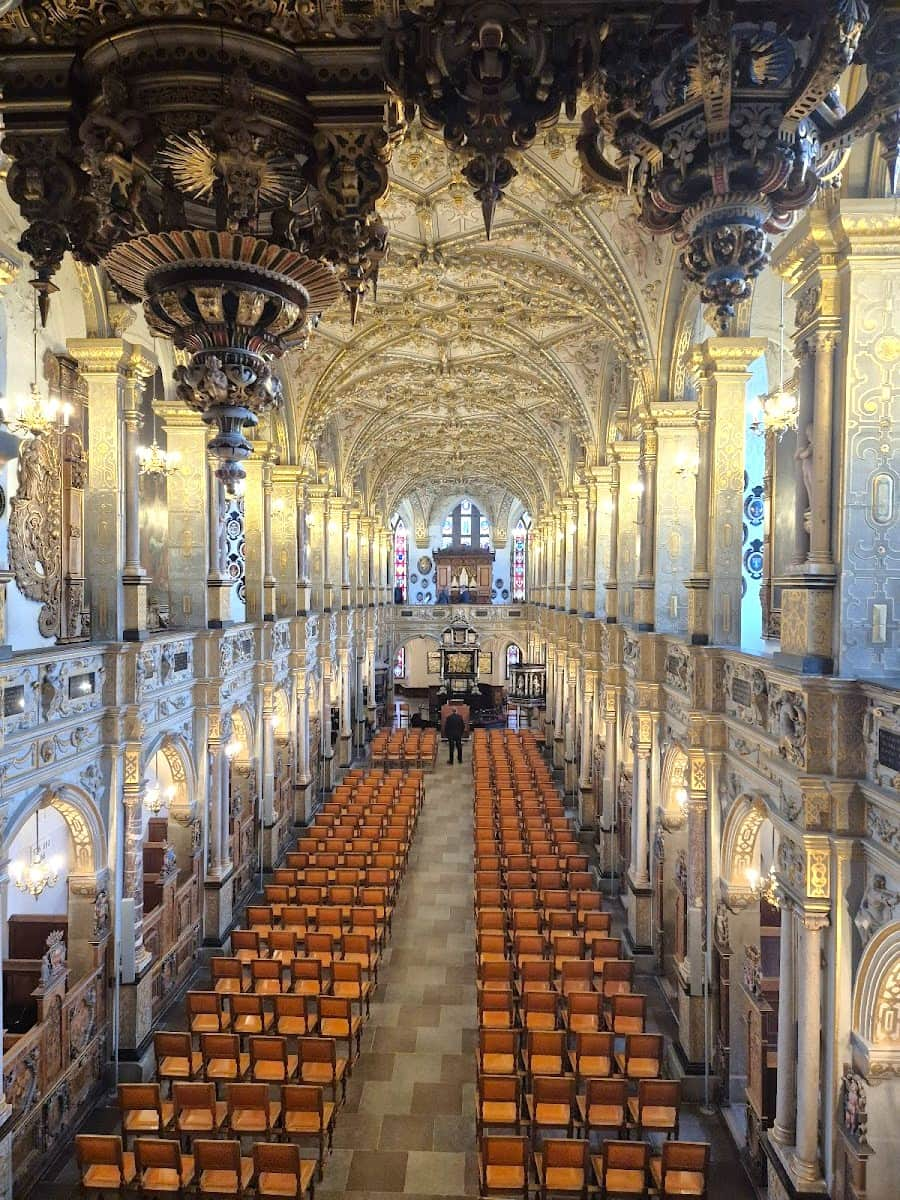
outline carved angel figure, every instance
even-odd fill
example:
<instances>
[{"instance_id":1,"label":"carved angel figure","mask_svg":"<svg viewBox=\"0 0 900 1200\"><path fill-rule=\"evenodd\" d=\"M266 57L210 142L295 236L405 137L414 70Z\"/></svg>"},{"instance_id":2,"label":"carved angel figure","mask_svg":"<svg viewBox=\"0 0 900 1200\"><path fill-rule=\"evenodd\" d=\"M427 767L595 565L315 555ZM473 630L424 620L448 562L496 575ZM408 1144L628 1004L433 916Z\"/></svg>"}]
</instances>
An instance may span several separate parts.
<instances>
[{"instance_id":1,"label":"carved angel figure","mask_svg":"<svg viewBox=\"0 0 900 1200\"><path fill-rule=\"evenodd\" d=\"M863 897L853 921L859 931L864 945L878 929L893 920L896 911L900 905L900 893L887 888L885 875L877 874L873 878Z\"/></svg>"}]
</instances>

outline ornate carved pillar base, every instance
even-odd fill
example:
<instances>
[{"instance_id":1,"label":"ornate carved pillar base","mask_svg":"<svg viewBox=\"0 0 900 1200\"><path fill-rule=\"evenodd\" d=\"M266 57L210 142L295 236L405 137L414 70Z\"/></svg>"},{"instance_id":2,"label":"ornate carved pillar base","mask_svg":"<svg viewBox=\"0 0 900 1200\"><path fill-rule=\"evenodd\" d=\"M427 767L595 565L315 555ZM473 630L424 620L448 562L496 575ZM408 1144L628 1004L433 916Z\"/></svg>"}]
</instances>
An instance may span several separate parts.
<instances>
[{"instance_id":1,"label":"ornate carved pillar base","mask_svg":"<svg viewBox=\"0 0 900 1200\"><path fill-rule=\"evenodd\" d=\"M339 734L338 743L338 764L341 769L350 767L352 760L352 741L350 732Z\"/></svg>"},{"instance_id":2,"label":"ornate carved pillar base","mask_svg":"<svg viewBox=\"0 0 900 1200\"><path fill-rule=\"evenodd\" d=\"M691 994L689 986L679 982L678 991L678 1034L677 1041L679 1053L689 1073L700 1073L703 1069L705 1047L704 1026L704 999L702 995ZM715 1029L715 1017L711 1015L710 1021L711 1029Z\"/></svg>"},{"instance_id":3,"label":"ornate carved pillar base","mask_svg":"<svg viewBox=\"0 0 900 1200\"><path fill-rule=\"evenodd\" d=\"M832 578L799 581L799 586L785 587L782 593L781 649L775 661L805 673L831 674L835 668L832 636L834 595Z\"/></svg>"},{"instance_id":4,"label":"ornate carved pillar base","mask_svg":"<svg viewBox=\"0 0 900 1200\"><path fill-rule=\"evenodd\" d=\"M121 1060L128 1062L136 1062L141 1058L151 1039L153 1030L152 1009L152 976L145 970L143 974L137 975L134 982L121 984L119 1002L119 1055Z\"/></svg>"},{"instance_id":5,"label":"ornate carved pillar base","mask_svg":"<svg viewBox=\"0 0 900 1200\"><path fill-rule=\"evenodd\" d=\"M233 923L233 867L229 864L227 871L221 878L207 878L204 882L204 946L222 947L229 934Z\"/></svg>"},{"instance_id":6,"label":"ornate carved pillar base","mask_svg":"<svg viewBox=\"0 0 900 1200\"><path fill-rule=\"evenodd\" d=\"M308 824L311 813L312 799L312 780L307 777L298 781L293 785L294 801L294 824L304 826Z\"/></svg>"},{"instance_id":7,"label":"ornate carved pillar base","mask_svg":"<svg viewBox=\"0 0 900 1200\"><path fill-rule=\"evenodd\" d=\"M564 758L564 786L566 795L575 795L578 787L578 776L577 763L574 758Z\"/></svg>"},{"instance_id":8,"label":"ornate carved pillar base","mask_svg":"<svg viewBox=\"0 0 900 1200\"><path fill-rule=\"evenodd\" d=\"M652 969L653 960L652 929L652 889L649 882L635 880L630 871L626 876L626 890L623 900L627 915L627 922L625 936L633 957L647 955L650 960L647 969Z\"/></svg>"},{"instance_id":9,"label":"ornate carved pillar base","mask_svg":"<svg viewBox=\"0 0 900 1200\"><path fill-rule=\"evenodd\" d=\"M655 588L653 583L636 582L633 593L634 619L635 626L638 631L651 632L655 629Z\"/></svg>"},{"instance_id":10,"label":"ornate carved pillar base","mask_svg":"<svg viewBox=\"0 0 900 1200\"><path fill-rule=\"evenodd\" d=\"M808 1181L797 1178L791 1168L792 1149L778 1145L769 1131L761 1135L760 1144L766 1165L765 1180L770 1200L820 1200L827 1192L827 1186L824 1179Z\"/></svg>"},{"instance_id":11,"label":"ornate carved pillar base","mask_svg":"<svg viewBox=\"0 0 900 1200\"><path fill-rule=\"evenodd\" d=\"M562 770L565 766L564 749L564 738L561 736L556 736L554 732L552 744L553 752L553 768Z\"/></svg>"},{"instance_id":12,"label":"ornate carved pillar base","mask_svg":"<svg viewBox=\"0 0 900 1200\"><path fill-rule=\"evenodd\" d=\"M149 634L148 621L148 584L144 576L123 576L123 602L124 608L123 639L127 641L144 641Z\"/></svg>"},{"instance_id":13,"label":"ornate carved pillar base","mask_svg":"<svg viewBox=\"0 0 900 1200\"><path fill-rule=\"evenodd\" d=\"M220 629L229 627L234 623L231 614L231 590L233 586L233 580L208 579L207 584L207 626L212 629Z\"/></svg>"},{"instance_id":14,"label":"ornate carved pillar base","mask_svg":"<svg viewBox=\"0 0 900 1200\"><path fill-rule=\"evenodd\" d=\"M709 629L709 595L710 581L708 577L692 577L686 581L685 586L688 593L688 629L690 642L694 645L708 645L710 640Z\"/></svg>"},{"instance_id":15,"label":"ornate carved pillar base","mask_svg":"<svg viewBox=\"0 0 900 1200\"><path fill-rule=\"evenodd\" d=\"M265 871L271 871L278 861L280 848L278 842L276 825L272 825L264 825L262 832L263 867Z\"/></svg>"},{"instance_id":16,"label":"ornate carved pillar base","mask_svg":"<svg viewBox=\"0 0 900 1200\"><path fill-rule=\"evenodd\" d=\"M578 809L581 828L585 830L593 830L596 825L596 807L593 786L581 786L579 790L579 802Z\"/></svg>"}]
</instances>

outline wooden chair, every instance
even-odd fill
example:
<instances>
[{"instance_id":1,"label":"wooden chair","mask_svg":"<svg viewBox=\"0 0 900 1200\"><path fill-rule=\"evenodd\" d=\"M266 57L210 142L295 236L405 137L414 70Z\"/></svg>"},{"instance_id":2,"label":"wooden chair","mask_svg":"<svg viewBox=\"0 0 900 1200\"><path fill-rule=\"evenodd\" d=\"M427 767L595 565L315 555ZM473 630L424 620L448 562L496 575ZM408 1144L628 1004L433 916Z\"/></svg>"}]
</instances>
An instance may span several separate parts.
<instances>
[{"instance_id":1,"label":"wooden chair","mask_svg":"<svg viewBox=\"0 0 900 1200\"><path fill-rule=\"evenodd\" d=\"M591 1158L600 1193L603 1197L620 1196L646 1197L648 1192L649 1147L648 1143L609 1139L603 1142L600 1155Z\"/></svg>"},{"instance_id":2,"label":"wooden chair","mask_svg":"<svg viewBox=\"0 0 900 1200\"><path fill-rule=\"evenodd\" d=\"M546 1200L548 1193L580 1196L582 1200L587 1200L590 1164L589 1159L589 1145L587 1140L557 1139L545 1139L541 1151L534 1152L534 1162L542 1200Z\"/></svg>"},{"instance_id":3,"label":"wooden chair","mask_svg":"<svg viewBox=\"0 0 900 1200\"><path fill-rule=\"evenodd\" d=\"M546 942L542 934L517 934L514 939L514 956L517 971L521 975L526 963L535 961L539 962L547 959L548 955Z\"/></svg>"},{"instance_id":4,"label":"wooden chair","mask_svg":"<svg viewBox=\"0 0 900 1200\"><path fill-rule=\"evenodd\" d=\"M332 963L331 995L338 997L347 998L358 1005L359 1013L361 1017L364 1009L367 1017L370 1011L370 999L374 989L373 980L363 979L363 969L358 962L339 960Z\"/></svg>"},{"instance_id":5,"label":"wooden chair","mask_svg":"<svg viewBox=\"0 0 900 1200\"><path fill-rule=\"evenodd\" d=\"M231 945L231 954L242 962L249 962L253 959L262 957L259 932L254 929L233 929L230 939Z\"/></svg>"},{"instance_id":6,"label":"wooden chair","mask_svg":"<svg viewBox=\"0 0 900 1200\"><path fill-rule=\"evenodd\" d=\"M616 1065L619 1073L630 1079L656 1078L660 1075L664 1048L662 1034L626 1034L624 1053L615 1054Z\"/></svg>"},{"instance_id":7,"label":"wooden chair","mask_svg":"<svg viewBox=\"0 0 900 1200\"><path fill-rule=\"evenodd\" d=\"M334 957L334 947L335 939L332 932L319 930L307 933L305 941L306 956L319 960L322 965L323 969L330 967Z\"/></svg>"},{"instance_id":8,"label":"wooden chair","mask_svg":"<svg viewBox=\"0 0 900 1200\"><path fill-rule=\"evenodd\" d=\"M217 1084L242 1081L249 1068L249 1055L240 1051L240 1040L237 1034L203 1034L201 1038L201 1050L204 1076L207 1081Z\"/></svg>"},{"instance_id":9,"label":"wooden chair","mask_svg":"<svg viewBox=\"0 0 900 1200\"><path fill-rule=\"evenodd\" d=\"M485 1135L480 1139L478 1156L481 1193L521 1194L523 1200L528 1200L528 1145L525 1136L495 1135Z\"/></svg>"},{"instance_id":10,"label":"wooden chair","mask_svg":"<svg viewBox=\"0 0 900 1200\"><path fill-rule=\"evenodd\" d=\"M346 933L341 937L341 959L345 962L357 963L372 982L377 986L378 965L380 957L377 947L377 939L373 934L371 928L361 930L357 929Z\"/></svg>"},{"instance_id":11,"label":"wooden chair","mask_svg":"<svg viewBox=\"0 0 900 1200\"><path fill-rule=\"evenodd\" d=\"M246 909L246 919L248 927L258 932L263 939L276 923L273 907L268 904L249 904Z\"/></svg>"},{"instance_id":12,"label":"wooden chair","mask_svg":"<svg viewBox=\"0 0 900 1200\"><path fill-rule=\"evenodd\" d=\"M154 1134L161 1137L172 1121L173 1107L171 1102L162 1103L161 1090L159 1083L127 1083L118 1085L117 1094L123 1141L123 1145L127 1149L128 1134L141 1135Z\"/></svg>"},{"instance_id":13,"label":"wooden chair","mask_svg":"<svg viewBox=\"0 0 900 1200\"><path fill-rule=\"evenodd\" d=\"M567 959L562 964L561 973L560 990L563 996L567 997L580 993L589 993L595 990L595 978L593 962L589 959Z\"/></svg>"},{"instance_id":14,"label":"wooden chair","mask_svg":"<svg viewBox=\"0 0 900 1200\"><path fill-rule=\"evenodd\" d=\"M580 963L584 958L585 947L583 936L576 934L564 934L555 938L552 945L552 957L555 971L560 975L566 963Z\"/></svg>"},{"instance_id":15,"label":"wooden chair","mask_svg":"<svg viewBox=\"0 0 900 1200\"><path fill-rule=\"evenodd\" d=\"M643 1138L646 1134L664 1132L667 1138L678 1138L679 1122L680 1084L678 1080L649 1079L643 1078L638 1082L638 1095L630 1097L628 1104L630 1118L637 1127L639 1137Z\"/></svg>"},{"instance_id":16,"label":"wooden chair","mask_svg":"<svg viewBox=\"0 0 900 1200\"><path fill-rule=\"evenodd\" d=\"M521 1128L521 1114L522 1098L521 1079L519 1075L491 1075L479 1074L476 1117L477 1137L481 1137L486 1127L500 1126L514 1128L518 1134Z\"/></svg>"},{"instance_id":17,"label":"wooden chair","mask_svg":"<svg viewBox=\"0 0 900 1200\"><path fill-rule=\"evenodd\" d=\"M611 1002L606 1019L608 1028L618 1035L625 1035L635 1033L643 1033L645 1029L647 996L637 993L630 992L614 994L611 998Z\"/></svg>"},{"instance_id":18,"label":"wooden chair","mask_svg":"<svg viewBox=\"0 0 900 1200\"><path fill-rule=\"evenodd\" d=\"M477 1002L479 1025L486 1028L512 1028L515 1023L515 1013L512 990L502 991L498 989L491 989L478 992Z\"/></svg>"},{"instance_id":19,"label":"wooden chair","mask_svg":"<svg viewBox=\"0 0 900 1200\"><path fill-rule=\"evenodd\" d=\"M323 964L318 958L299 957L293 959L291 963L291 977L290 990L295 994L305 995L315 999L324 991L323 976Z\"/></svg>"},{"instance_id":20,"label":"wooden chair","mask_svg":"<svg viewBox=\"0 0 900 1200\"><path fill-rule=\"evenodd\" d=\"M523 1050L523 1062L526 1073L530 1080L536 1075L562 1075L566 1050L566 1035L564 1031L548 1031L534 1030L527 1033L525 1046Z\"/></svg>"},{"instance_id":21,"label":"wooden chair","mask_svg":"<svg viewBox=\"0 0 900 1200\"><path fill-rule=\"evenodd\" d=\"M502 1074L507 1075L516 1073L520 1041L520 1031L516 1029L504 1030L483 1029L479 1031L478 1069L482 1074Z\"/></svg>"},{"instance_id":22,"label":"wooden chair","mask_svg":"<svg viewBox=\"0 0 900 1200\"><path fill-rule=\"evenodd\" d=\"M303 994L284 993L273 996L274 1014L274 1032L280 1037L297 1037L312 1034L316 1028L318 1021L317 1015L313 1010L313 1002L311 997Z\"/></svg>"},{"instance_id":23,"label":"wooden chair","mask_svg":"<svg viewBox=\"0 0 900 1200\"><path fill-rule=\"evenodd\" d=\"M608 1077L614 1072L614 1034L607 1032L578 1032L575 1037L574 1049L569 1052L569 1060L579 1087L583 1078Z\"/></svg>"},{"instance_id":24,"label":"wooden chair","mask_svg":"<svg viewBox=\"0 0 900 1200\"><path fill-rule=\"evenodd\" d=\"M283 965L280 959L276 958L254 959L250 964L252 991L259 995L270 995L283 991L282 984Z\"/></svg>"},{"instance_id":25,"label":"wooden chair","mask_svg":"<svg viewBox=\"0 0 900 1200\"><path fill-rule=\"evenodd\" d=\"M602 998L598 992L574 992L567 997L563 1024L570 1034L597 1032L603 1029Z\"/></svg>"},{"instance_id":26,"label":"wooden chair","mask_svg":"<svg viewBox=\"0 0 900 1200\"><path fill-rule=\"evenodd\" d=\"M303 1083L315 1084L320 1086L329 1085L332 1090L332 1099L336 1105L338 1100L337 1089L340 1082L342 1090L342 1100L346 1097L347 1059L337 1057L335 1040L324 1037L304 1037L298 1039L299 1080Z\"/></svg>"},{"instance_id":27,"label":"wooden chair","mask_svg":"<svg viewBox=\"0 0 900 1200\"><path fill-rule=\"evenodd\" d=\"M265 1083L281 1083L290 1081L296 1077L298 1066L298 1056L289 1052L287 1038L278 1036L256 1036L249 1039L250 1075L253 1081Z\"/></svg>"},{"instance_id":28,"label":"wooden chair","mask_svg":"<svg viewBox=\"0 0 900 1200\"><path fill-rule=\"evenodd\" d=\"M507 956L507 945L505 933L488 932L479 934L477 938L477 964L481 965L487 962L503 962Z\"/></svg>"},{"instance_id":29,"label":"wooden chair","mask_svg":"<svg viewBox=\"0 0 900 1200\"><path fill-rule=\"evenodd\" d=\"M222 994L214 991L189 991L186 995L186 1006L191 1034L198 1036L205 1032L227 1032L230 1026L230 1016L224 1005Z\"/></svg>"},{"instance_id":30,"label":"wooden chair","mask_svg":"<svg viewBox=\"0 0 900 1200\"><path fill-rule=\"evenodd\" d=\"M661 1157L650 1159L651 1177L661 1200L688 1197L704 1200L707 1194L710 1148L709 1144L688 1142L668 1141L663 1143Z\"/></svg>"},{"instance_id":31,"label":"wooden chair","mask_svg":"<svg viewBox=\"0 0 900 1200\"><path fill-rule=\"evenodd\" d=\"M225 1101L217 1101L214 1083L200 1082L178 1082L173 1085L173 1129L180 1138L192 1139L197 1134L215 1136L223 1127L227 1117L227 1107Z\"/></svg>"},{"instance_id":32,"label":"wooden chair","mask_svg":"<svg viewBox=\"0 0 900 1200\"><path fill-rule=\"evenodd\" d=\"M600 1129L615 1130L618 1137L623 1139L627 1138L627 1121L628 1083L625 1079L592 1077L587 1079L585 1095L577 1098L579 1121L586 1138L590 1138L592 1131Z\"/></svg>"},{"instance_id":33,"label":"wooden chair","mask_svg":"<svg viewBox=\"0 0 900 1200\"><path fill-rule=\"evenodd\" d=\"M322 995L318 1000L319 1031L322 1036L332 1038L338 1041L345 1040L347 1044L347 1067L349 1075L353 1063L360 1053L362 1017L354 1014L351 999L347 997Z\"/></svg>"},{"instance_id":34,"label":"wooden chair","mask_svg":"<svg viewBox=\"0 0 900 1200\"><path fill-rule=\"evenodd\" d=\"M174 1194L180 1197L192 1185L194 1176L194 1156L182 1154L179 1144L175 1140L158 1138L138 1138L135 1142L135 1157L136 1179L140 1194L155 1199L161 1195Z\"/></svg>"},{"instance_id":35,"label":"wooden chair","mask_svg":"<svg viewBox=\"0 0 900 1200\"><path fill-rule=\"evenodd\" d=\"M271 958L280 962L283 967L289 968L292 960L299 954L302 941L302 937L295 928L272 929L267 939L269 952Z\"/></svg>"},{"instance_id":36,"label":"wooden chair","mask_svg":"<svg viewBox=\"0 0 900 1200\"><path fill-rule=\"evenodd\" d=\"M558 1023L558 995L553 991L536 990L524 993L521 1006L522 1016L522 1024L526 1030L556 1030Z\"/></svg>"},{"instance_id":37,"label":"wooden chair","mask_svg":"<svg viewBox=\"0 0 900 1200\"><path fill-rule=\"evenodd\" d=\"M262 1034L268 1032L273 1022L272 1014L265 1009L263 995L255 993L232 994L230 1001L231 1015L231 1032L243 1037Z\"/></svg>"},{"instance_id":38,"label":"wooden chair","mask_svg":"<svg viewBox=\"0 0 900 1200\"><path fill-rule=\"evenodd\" d=\"M227 994L244 991L244 975L242 962L238 958L220 957L215 957L210 960L210 968L214 991Z\"/></svg>"},{"instance_id":39,"label":"wooden chair","mask_svg":"<svg viewBox=\"0 0 900 1200\"><path fill-rule=\"evenodd\" d=\"M195 1177L199 1196L242 1197L249 1189L255 1172L252 1158L241 1156L239 1140L210 1140L197 1138L193 1144Z\"/></svg>"},{"instance_id":40,"label":"wooden chair","mask_svg":"<svg viewBox=\"0 0 900 1200\"><path fill-rule=\"evenodd\" d=\"M582 927L589 956L593 959L593 942L601 937L605 938L610 936L611 926L611 913L603 911L587 911L584 916Z\"/></svg>"},{"instance_id":41,"label":"wooden chair","mask_svg":"<svg viewBox=\"0 0 900 1200\"><path fill-rule=\"evenodd\" d=\"M526 1109L531 1125L531 1135L532 1143L536 1142L538 1129L566 1129L568 1137L572 1137L574 1127L576 1090L573 1076L535 1076L532 1085L532 1091L526 1095Z\"/></svg>"},{"instance_id":42,"label":"wooden chair","mask_svg":"<svg viewBox=\"0 0 900 1200\"><path fill-rule=\"evenodd\" d=\"M279 1122L281 1111L280 1101L269 1099L269 1088L267 1083L259 1082L229 1084L227 1091L227 1109L229 1129L234 1137L268 1135L273 1133Z\"/></svg>"},{"instance_id":43,"label":"wooden chair","mask_svg":"<svg viewBox=\"0 0 900 1200\"><path fill-rule=\"evenodd\" d=\"M89 1191L95 1191L99 1195L107 1192L116 1193L132 1186L135 1180L136 1168L134 1154L124 1151L122 1140L120 1136L79 1134L76 1138L76 1159L79 1170L82 1193L86 1196Z\"/></svg>"},{"instance_id":44,"label":"wooden chair","mask_svg":"<svg viewBox=\"0 0 900 1200\"><path fill-rule=\"evenodd\" d=\"M315 1161L302 1159L298 1147L291 1143L256 1143L253 1147L253 1163L256 1182L256 1200L298 1200L308 1193L312 1194L312 1181L316 1166Z\"/></svg>"},{"instance_id":45,"label":"wooden chair","mask_svg":"<svg viewBox=\"0 0 900 1200\"><path fill-rule=\"evenodd\" d=\"M531 991L548 991L553 990L553 964L547 959L523 960L517 971L518 979L518 992L523 996Z\"/></svg>"},{"instance_id":46,"label":"wooden chair","mask_svg":"<svg viewBox=\"0 0 900 1200\"><path fill-rule=\"evenodd\" d=\"M634 967L634 960L613 959L604 961L600 977L601 981L599 990L604 997L604 1006L606 1010L611 1004L611 998L617 994L631 992L633 987Z\"/></svg>"},{"instance_id":47,"label":"wooden chair","mask_svg":"<svg viewBox=\"0 0 900 1200\"><path fill-rule=\"evenodd\" d=\"M154 1035L154 1047L157 1081L161 1084L168 1080L171 1086L176 1080L191 1080L200 1074L202 1067L201 1055L192 1050L191 1033L182 1033L157 1031Z\"/></svg>"},{"instance_id":48,"label":"wooden chair","mask_svg":"<svg viewBox=\"0 0 900 1200\"><path fill-rule=\"evenodd\" d=\"M297 1140L307 1137L316 1137L318 1145L318 1168L319 1180L324 1176L325 1138L328 1137L328 1151L331 1152L336 1110L336 1105L330 1101L325 1101L323 1088L315 1085L295 1084L286 1084L281 1089L282 1126L285 1136Z\"/></svg>"}]
</instances>

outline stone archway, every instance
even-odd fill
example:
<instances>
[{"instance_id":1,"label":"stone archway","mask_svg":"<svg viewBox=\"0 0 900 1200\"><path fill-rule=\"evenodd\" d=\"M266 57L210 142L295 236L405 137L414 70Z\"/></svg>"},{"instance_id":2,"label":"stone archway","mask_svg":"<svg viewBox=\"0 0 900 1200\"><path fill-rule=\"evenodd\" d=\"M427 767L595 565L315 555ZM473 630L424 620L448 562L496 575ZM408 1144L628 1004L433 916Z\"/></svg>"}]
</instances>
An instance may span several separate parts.
<instances>
[{"instance_id":1,"label":"stone archway","mask_svg":"<svg viewBox=\"0 0 900 1200\"><path fill-rule=\"evenodd\" d=\"M654 937L659 965L675 989L683 982L681 965L687 956L687 786L689 763L687 754L681 745L675 743L669 747L663 759L660 780L660 805L655 815L656 831L651 850L652 856L651 876L654 888Z\"/></svg>"},{"instance_id":2,"label":"stone archway","mask_svg":"<svg viewBox=\"0 0 900 1200\"><path fill-rule=\"evenodd\" d=\"M752 869L756 858L759 831L764 821L771 816L764 798L757 794L745 793L737 799L728 813L722 830L721 847L721 880L725 900L729 907L736 910L744 907L755 898L748 880L748 871Z\"/></svg>"}]
</instances>

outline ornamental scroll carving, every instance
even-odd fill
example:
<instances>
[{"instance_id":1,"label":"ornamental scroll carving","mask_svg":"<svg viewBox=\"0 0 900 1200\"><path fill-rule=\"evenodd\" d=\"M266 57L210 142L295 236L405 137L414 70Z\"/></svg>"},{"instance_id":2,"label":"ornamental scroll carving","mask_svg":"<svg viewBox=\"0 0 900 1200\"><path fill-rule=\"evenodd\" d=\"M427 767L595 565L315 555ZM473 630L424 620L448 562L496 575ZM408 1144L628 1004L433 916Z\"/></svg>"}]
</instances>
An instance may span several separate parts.
<instances>
[{"instance_id":1,"label":"ornamental scroll carving","mask_svg":"<svg viewBox=\"0 0 900 1200\"><path fill-rule=\"evenodd\" d=\"M61 500L59 439L52 433L47 436L39 436L25 439L20 446L17 496L12 500L9 525L9 559L16 583L23 596L42 605L38 618L39 631L45 637L56 637L60 632L62 581L62 507Z\"/></svg>"}]
</instances>

